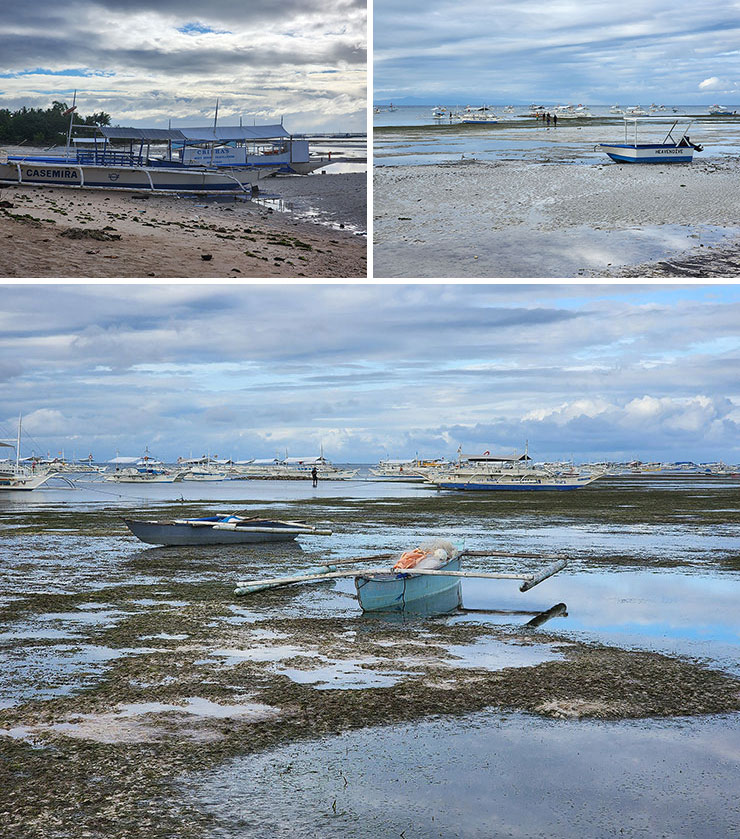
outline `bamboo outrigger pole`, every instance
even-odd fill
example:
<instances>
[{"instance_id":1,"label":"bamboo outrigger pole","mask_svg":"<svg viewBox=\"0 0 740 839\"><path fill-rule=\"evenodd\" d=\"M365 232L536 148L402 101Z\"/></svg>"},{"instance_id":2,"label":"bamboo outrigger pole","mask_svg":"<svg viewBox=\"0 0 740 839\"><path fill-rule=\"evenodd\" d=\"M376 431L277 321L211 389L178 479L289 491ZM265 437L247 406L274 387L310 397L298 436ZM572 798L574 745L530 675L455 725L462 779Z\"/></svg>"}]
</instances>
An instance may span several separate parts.
<instances>
[{"instance_id":1,"label":"bamboo outrigger pole","mask_svg":"<svg viewBox=\"0 0 740 839\"><path fill-rule=\"evenodd\" d=\"M567 565L567 559L560 559L535 574L527 574L446 570L438 569L410 569L395 574L387 569L343 570L331 570L332 566L325 572L262 580L252 580L239 582L234 592L238 596L298 583L376 575L393 575L400 578L414 575L447 576L463 578L498 579L522 580L520 591L525 592L562 569Z\"/></svg>"}]
</instances>

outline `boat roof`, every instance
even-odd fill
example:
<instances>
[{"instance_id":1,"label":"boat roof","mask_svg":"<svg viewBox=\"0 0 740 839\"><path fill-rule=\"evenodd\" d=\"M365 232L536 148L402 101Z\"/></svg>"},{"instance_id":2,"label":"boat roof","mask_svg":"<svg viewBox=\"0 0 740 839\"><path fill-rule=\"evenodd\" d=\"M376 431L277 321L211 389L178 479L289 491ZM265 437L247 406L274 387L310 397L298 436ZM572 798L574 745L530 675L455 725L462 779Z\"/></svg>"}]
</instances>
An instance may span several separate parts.
<instances>
[{"instance_id":1,"label":"boat roof","mask_svg":"<svg viewBox=\"0 0 740 839\"><path fill-rule=\"evenodd\" d=\"M147 141L153 141L184 140L184 136L179 130L173 129L164 129L121 127L100 126L100 131L103 136L108 139L142 140Z\"/></svg>"},{"instance_id":2,"label":"boat roof","mask_svg":"<svg viewBox=\"0 0 740 839\"><path fill-rule=\"evenodd\" d=\"M192 142L224 142L244 140L264 140L278 138L287 138L291 135L280 123L272 124L245 126L193 127L183 127L179 129L186 139Z\"/></svg>"},{"instance_id":3,"label":"boat roof","mask_svg":"<svg viewBox=\"0 0 740 839\"><path fill-rule=\"evenodd\" d=\"M267 125L208 127L184 127L177 129L165 129L101 126L100 131L103 136L108 139L139 140L160 142L164 141L193 142L226 142L242 140L264 140L278 138L287 138L291 136L282 124L265 124Z\"/></svg>"},{"instance_id":4,"label":"boat roof","mask_svg":"<svg viewBox=\"0 0 740 839\"><path fill-rule=\"evenodd\" d=\"M626 122L661 123L691 123L695 121L693 117L667 116L624 116L624 121Z\"/></svg>"}]
</instances>

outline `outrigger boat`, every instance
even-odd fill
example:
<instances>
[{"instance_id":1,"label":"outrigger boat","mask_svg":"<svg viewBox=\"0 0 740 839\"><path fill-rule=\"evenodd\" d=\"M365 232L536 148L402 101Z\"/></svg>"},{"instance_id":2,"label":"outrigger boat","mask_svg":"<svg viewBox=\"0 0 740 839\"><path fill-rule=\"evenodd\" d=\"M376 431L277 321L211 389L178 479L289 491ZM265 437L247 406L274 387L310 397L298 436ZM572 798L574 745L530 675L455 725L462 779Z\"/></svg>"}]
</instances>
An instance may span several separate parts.
<instances>
[{"instance_id":1,"label":"outrigger boat","mask_svg":"<svg viewBox=\"0 0 740 839\"><path fill-rule=\"evenodd\" d=\"M57 471L50 469L37 468L35 463L30 467L20 461L21 431L22 421L19 415L16 443L0 439L0 447L15 449L15 461L7 460L0 461L0 491L29 491L37 489L53 479L60 479L69 488L74 488L74 484Z\"/></svg>"},{"instance_id":2,"label":"outrigger boat","mask_svg":"<svg viewBox=\"0 0 740 839\"><path fill-rule=\"evenodd\" d=\"M614 161L620 163L685 163L692 162L694 151L701 152L704 147L691 142L687 132L694 120L690 118L679 118L633 117L625 117L625 143L602 143L595 146L594 150L604 152ZM638 126L662 124L670 125L661 143L638 143Z\"/></svg>"},{"instance_id":3,"label":"outrigger boat","mask_svg":"<svg viewBox=\"0 0 740 839\"><path fill-rule=\"evenodd\" d=\"M258 517L246 518L235 515L227 515L187 519L178 519L162 521L123 519L127 526L136 537L146 543L167 546L219 545L291 541L301 534L331 535L332 531L311 526L303 522L262 519Z\"/></svg>"},{"instance_id":4,"label":"outrigger boat","mask_svg":"<svg viewBox=\"0 0 740 839\"><path fill-rule=\"evenodd\" d=\"M347 560L342 560L309 573L296 576L239 582L233 594L241 596L288 585L349 577L354 579L359 603L364 612L425 611L424 605L434 601L436 610L442 613L452 611L461 605L461 593L460 582L462 578L509 579L521 581L520 591L525 592L552 576L567 565L567 559L551 557L556 560L536 573L507 573L460 570L463 557L513 556L526 557L537 556L530 554L517 554L495 551L459 551L447 540L436 540L418 548L405 552L398 557L392 568L377 568L370 570L339 570L338 565L394 558L390 554Z\"/></svg>"}]
</instances>

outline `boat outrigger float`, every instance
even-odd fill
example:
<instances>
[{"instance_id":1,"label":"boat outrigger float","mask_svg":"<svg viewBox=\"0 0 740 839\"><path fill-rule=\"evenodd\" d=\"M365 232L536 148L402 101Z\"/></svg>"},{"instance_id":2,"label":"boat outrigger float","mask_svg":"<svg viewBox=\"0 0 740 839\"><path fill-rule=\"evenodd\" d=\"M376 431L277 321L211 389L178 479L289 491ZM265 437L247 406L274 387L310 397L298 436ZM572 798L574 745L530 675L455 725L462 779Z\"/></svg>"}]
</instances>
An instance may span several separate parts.
<instances>
[{"instance_id":1,"label":"boat outrigger float","mask_svg":"<svg viewBox=\"0 0 740 839\"><path fill-rule=\"evenodd\" d=\"M512 557L543 557L531 554L515 554L497 551L459 551L447 540L436 540L421 547L405 552L399 557L389 554L345 560L296 576L239 582L233 594L240 596L294 584L344 578L354 578L359 603L363 611L398 611L423 609L425 601L442 599L446 605L439 611L451 611L461 605L460 579L465 578L521 580L520 591L525 592L562 570L567 564L567 559L559 557L545 557L556 560L536 573L461 571L461 560L465 557L507 556ZM354 569L340 570L337 565L388 559L397 559L392 568Z\"/></svg>"}]
</instances>

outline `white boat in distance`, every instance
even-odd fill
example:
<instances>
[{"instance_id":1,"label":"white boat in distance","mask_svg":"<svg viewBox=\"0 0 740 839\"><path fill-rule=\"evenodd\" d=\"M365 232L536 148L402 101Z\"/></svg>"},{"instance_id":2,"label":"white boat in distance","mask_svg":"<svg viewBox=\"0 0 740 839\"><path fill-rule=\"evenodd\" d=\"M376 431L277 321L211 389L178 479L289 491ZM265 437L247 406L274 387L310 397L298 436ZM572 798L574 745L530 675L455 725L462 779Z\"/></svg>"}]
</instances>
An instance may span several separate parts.
<instances>
[{"instance_id":1,"label":"white boat in distance","mask_svg":"<svg viewBox=\"0 0 740 839\"><path fill-rule=\"evenodd\" d=\"M692 143L688 135L688 130L694 120L690 118L671 117L667 118L645 117L625 117L625 143L600 143L593 148L605 153L614 161L620 163L687 163L692 161L694 152L703 150L703 146ZM670 125L661 142L657 143L643 143L638 141L638 127L661 125ZM630 126L633 130L632 137L627 137Z\"/></svg>"},{"instance_id":2,"label":"white boat in distance","mask_svg":"<svg viewBox=\"0 0 740 839\"><path fill-rule=\"evenodd\" d=\"M108 462L115 467L115 471L105 475L104 480L109 482L142 484L147 483L170 483L182 481L186 470L171 471L164 468L164 464L151 456L147 448L144 455L140 457L117 457Z\"/></svg>"},{"instance_id":3,"label":"white boat in distance","mask_svg":"<svg viewBox=\"0 0 740 839\"><path fill-rule=\"evenodd\" d=\"M71 489L74 485L58 472L51 469L39 468L33 460L31 466L21 462L20 455L22 419L19 415L16 441L0 440L0 447L14 449L16 454L14 460L7 459L0 461L0 491L30 491L38 488L55 478L60 478Z\"/></svg>"},{"instance_id":4,"label":"white boat in distance","mask_svg":"<svg viewBox=\"0 0 740 839\"><path fill-rule=\"evenodd\" d=\"M382 460L374 467L368 470L371 476L380 480L389 480L415 482L420 482L426 480L427 472L431 472L436 469L440 470L453 465L443 458L429 460L416 458L417 459Z\"/></svg>"},{"instance_id":5,"label":"white boat in distance","mask_svg":"<svg viewBox=\"0 0 740 839\"><path fill-rule=\"evenodd\" d=\"M490 455L489 451L481 455L460 455L458 462L449 469L433 474L428 470L423 470L427 481L442 490L514 490L519 491L572 490L581 488L604 476L604 471L581 474L569 464L543 464L533 465L526 449L523 454L501 455Z\"/></svg>"}]
</instances>

